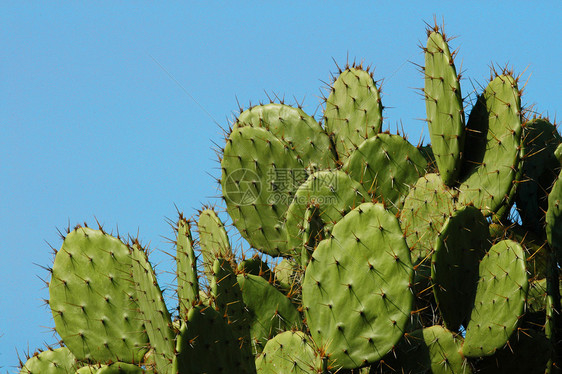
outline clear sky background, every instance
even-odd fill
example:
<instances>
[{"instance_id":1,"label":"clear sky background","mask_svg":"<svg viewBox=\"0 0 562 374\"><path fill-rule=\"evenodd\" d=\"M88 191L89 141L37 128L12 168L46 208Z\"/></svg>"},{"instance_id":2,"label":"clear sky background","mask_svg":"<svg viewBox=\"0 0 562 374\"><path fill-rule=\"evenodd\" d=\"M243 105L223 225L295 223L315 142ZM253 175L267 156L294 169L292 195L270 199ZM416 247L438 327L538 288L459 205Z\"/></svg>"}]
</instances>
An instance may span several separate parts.
<instances>
[{"instance_id":1,"label":"clear sky background","mask_svg":"<svg viewBox=\"0 0 562 374\"><path fill-rule=\"evenodd\" d=\"M423 78L412 63L424 64L419 43L425 44L425 23L444 19L447 34L457 36L450 45L458 49L457 69L462 62L464 96L488 80L490 63L512 66L527 84L522 102L553 118L561 111L562 57L561 1L427 2L414 1L250 1L238 2L201 1L169 2L92 2L88 5L60 2L1 1L0 6L0 357L0 372L16 372L17 356L59 340L50 330L54 325L47 305L48 291L39 276L48 280L48 273L39 267L53 264L49 244L57 248L62 244L57 231L84 221L94 224L96 218L110 230L137 235L155 251L151 257L159 272L174 271L173 261L159 251L172 249L166 239L174 234L165 219L176 219L176 206L190 217L205 203L216 203L217 188L213 178L220 176L212 143L225 144L220 126L226 127L240 104L256 103L274 94L303 103L305 112L322 116L321 89L339 65L356 60L375 67L375 79L384 79L385 130L401 124L414 145L425 133L425 105L415 88L423 87ZM162 272L161 281L172 295L174 277Z\"/></svg>"}]
</instances>

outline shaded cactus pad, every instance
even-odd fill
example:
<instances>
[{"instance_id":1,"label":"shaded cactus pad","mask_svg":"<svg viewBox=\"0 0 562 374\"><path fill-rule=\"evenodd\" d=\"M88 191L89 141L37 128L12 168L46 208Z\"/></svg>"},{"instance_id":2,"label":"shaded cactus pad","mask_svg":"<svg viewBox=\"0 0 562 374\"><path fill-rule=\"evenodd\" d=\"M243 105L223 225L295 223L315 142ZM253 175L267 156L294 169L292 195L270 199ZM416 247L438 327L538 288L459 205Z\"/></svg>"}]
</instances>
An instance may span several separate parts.
<instances>
[{"instance_id":1,"label":"shaded cactus pad","mask_svg":"<svg viewBox=\"0 0 562 374\"><path fill-rule=\"evenodd\" d=\"M525 254L521 245L510 240L504 240L492 246L480 264L479 271L479 281L473 308L467 328L463 350L464 355L468 357L478 357L491 355L506 344L517 327L520 319L523 314L528 287L528 283L525 262Z\"/></svg>"}]
</instances>

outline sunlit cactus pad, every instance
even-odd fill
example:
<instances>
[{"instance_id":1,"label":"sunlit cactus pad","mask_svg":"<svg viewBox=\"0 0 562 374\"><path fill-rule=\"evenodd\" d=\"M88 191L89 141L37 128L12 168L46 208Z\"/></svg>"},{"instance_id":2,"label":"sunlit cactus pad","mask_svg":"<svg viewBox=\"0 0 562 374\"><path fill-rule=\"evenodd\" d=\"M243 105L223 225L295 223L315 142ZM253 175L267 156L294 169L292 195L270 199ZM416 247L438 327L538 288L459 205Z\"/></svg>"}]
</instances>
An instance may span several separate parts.
<instances>
[{"instance_id":1,"label":"sunlit cactus pad","mask_svg":"<svg viewBox=\"0 0 562 374\"><path fill-rule=\"evenodd\" d=\"M377 361L385 355L402 336L409 319L414 297L409 288L413 273L408 248L396 218L380 204L365 203L354 209L334 226L332 237L321 242L314 253L306 270L303 286L303 306L311 335L316 343L324 348L334 365L349 368L364 366Z\"/></svg>"}]
</instances>

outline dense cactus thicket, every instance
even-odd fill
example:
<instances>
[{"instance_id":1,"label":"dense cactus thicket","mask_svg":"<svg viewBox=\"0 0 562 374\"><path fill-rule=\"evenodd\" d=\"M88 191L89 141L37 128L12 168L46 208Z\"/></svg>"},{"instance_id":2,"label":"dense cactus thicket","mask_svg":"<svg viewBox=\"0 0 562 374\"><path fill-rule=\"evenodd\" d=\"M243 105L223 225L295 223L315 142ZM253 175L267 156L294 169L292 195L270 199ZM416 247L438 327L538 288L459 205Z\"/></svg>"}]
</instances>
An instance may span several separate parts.
<instances>
[{"instance_id":1,"label":"dense cactus thicket","mask_svg":"<svg viewBox=\"0 0 562 374\"><path fill-rule=\"evenodd\" d=\"M99 229L78 226L68 232L51 268L49 303L62 347L38 352L22 364L21 373L346 373L555 373L561 369L559 264L562 259L562 184L559 177L562 138L552 122L522 108L518 77L506 69L492 71L490 82L467 103L446 37L438 26L429 29L422 75L431 145L415 147L404 136L382 132L383 112L380 90L368 69L356 64L340 69L326 98L322 122L285 103L271 103L242 110L229 130L220 154L222 198L232 223L253 250L243 258L234 254L229 236L215 209L207 207L189 220L180 215L176 225L177 305L166 305L146 250L135 240L124 241Z\"/></svg>"}]
</instances>

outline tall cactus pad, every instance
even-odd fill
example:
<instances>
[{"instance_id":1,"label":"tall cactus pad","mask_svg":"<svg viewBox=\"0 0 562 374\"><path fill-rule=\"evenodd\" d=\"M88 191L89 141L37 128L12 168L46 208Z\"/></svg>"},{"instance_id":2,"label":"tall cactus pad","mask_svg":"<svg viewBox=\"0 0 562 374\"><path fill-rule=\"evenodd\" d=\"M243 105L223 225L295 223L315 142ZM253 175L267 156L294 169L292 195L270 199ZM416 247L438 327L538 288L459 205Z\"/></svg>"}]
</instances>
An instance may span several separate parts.
<instances>
[{"instance_id":1,"label":"tall cactus pad","mask_svg":"<svg viewBox=\"0 0 562 374\"><path fill-rule=\"evenodd\" d=\"M290 330L294 328L300 329L302 325L301 318L298 311L288 298L260 276L245 274L237 277L242 292L243 300L246 306L249 320L254 354L261 352L267 341L280 332Z\"/></svg>"},{"instance_id":2,"label":"tall cactus pad","mask_svg":"<svg viewBox=\"0 0 562 374\"><path fill-rule=\"evenodd\" d=\"M465 320L469 317L479 278L479 263L491 245L490 241L488 223L479 210L471 206L467 206L460 209L452 214L445 223L435 242L435 251L432 257L431 275L434 283L433 291L446 327L452 331L457 331Z\"/></svg>"},{"instance_id":3,"label":"tall cactus pad","mask_svg":"<svg viewBox=\"0 0 562 374\"><path fill-rule=\"evenodd\" d=\"M281 104L269 104L256 106L242 112L235 123L234 128L245 126L262 127L267 129L280 140L295 151L304 168L319 169L329 169L335 167L335 154L332 149L329 137L315 119L308 115L300 109Z\"/></svg>"},{"instance_id":4,"label":"tall cactus pad","mask_svg":"<svg viewBox=\"0 0 562 374\"><path fill-rule=\"evenodd\" d=\"M338 155L342 161L365 140L375 135L381 131L382 123L382 108L380 93L370 73L359 68L350 67L344 70L335 81L332 86L330 95L327 99L324 113L326 130L333 137Z\"/></svg>"},{"instance_id":5,"label":"tall cactus pad","mask_svg":"<svg viewBox=\"0 0 562 374\"><path fill-rule=\"evenodd\" d=\"M462 337L453 333L439 325L435 325L430 327L415 331L411 333L406 333L403 339L398 346L396 352L396 359L390 358L388 364L392 369L388 372L407 373L462 374L468 374L472 373L471 367L461 353L462 349Z\"/></svg>"},{"instance_id":6,"label":"tall cactus pad","mask_svg":"<svg viewBox=\"0 0 562 374\"><path fill-rule=\"evenodd\" d=\"M313 374L322 373L322 359L308 336L299 331L288 331L279 334L267 342L262 353L256 360L257 374L280 374L278 373Z\"/></svg>"},{"instance_id":7,"label":"tall cactus pad","mask_svg":"<svg viewBox=\"0 0 562 374\"><path fill-rule=\"evenodd\" d=\"M297 191L294 199L288 209L286 227L289 246L292 250L292 254L300 255L303 244L303 235L307 208L315 209L317 217L321 220L325 231L329 232L335 223L339 221L347 212L369 199L369 195L360 183L350 178L344 171L321 171L310 175L306 182L301 185Z\"/></svg>"},{"instance_id":8,"label":"tall cactus pad","mask_svg":"<svg viewBox=\"0 0 562 374\"><path fill-rule=\"evenodd\" d=\"M461 156L464 145L464 131L465 121L460 83L460 77L457 73L447 42L442 34L437 31L429 32L427 46L424 50L425 54L425 86L424 90L428 125L432 147L439 172L444 183L449 186L453 186L457 182L457 178L461 169Z\"/></svg>"},{"instance_id":9,"label":"tall cactus pad","mask_svg":"<svg viewBox=\"0 0 562 374\"><path fill-rule=\"evenodd\" d=\"M69 349L65 347L62 347L54 350L51 349L35 354L27 360L21 368L19 374L61 374L74 373L77 367L77 362L75 357Z\"/></svg>"},{"instance_id":10,"label":"tall cactus pad","mask_svg":"<svg viewBox=\"0 0 562 374\"><path fill-rule=\"evenodd\" d=\"M546 231L548 242L555 251L559 262L562 262L562 182L560 178L561 172L557 180L554 184L548 198L548 210L546 214Z\"/></svg>"},{"instance_id":11,"label":"tall cactus pad","mask_svg":"<svg viewBox=\"0 0 562 374\"><path fill-rule=\"evenodd\" d=\"M427 161L420 151L401 136L383 133L377 135L362 143L350 156L343 168L354 179L360 181L366 190L380 203L384 203L386 207L394 212L401 208L404 197L408 194L410 188L425 172Z\"/></svg>"},{"instance_id":12,"label":"tall cactus pad","mask_svg":"<svg viewBox=\"0 0 562 374\"><path fill-rule=\"evenodd\" d=\"M544 226L545 214L548 208L548 194L558 176L556 172L560 165L554 153L562 139L555 126L545 119L539 118L526 122L523 132L523 142L526 156L524 157L522 170L523 174L522 181L518 186L516 198L517 208L524 226L537 233L541 232Z\"/></svg>"},{"instance_id":13,"label":"tall cactus pad","mask_svg":"<svg viewBox=\"0 0 562 374\"><path fill-rule=\"evenodd\" d=\"M320 207L315 205L310 205L306 210L302 224L302 248L300 260L300 263L303 268L307 265L311 254L319 243L328 234L332 227L326 227L326 232L324 223L321 217Z\"/></svg>"},{"instance_id":14,"label":"tall cactus pad","mask_svg":"<svg viewBox=\"0 0 562 374\"><path fill-rule=\"evenodd\" d=\"M428 269L430 258L433 252L436 239L446 219L452 214L454 207L453 199L454 195L453 191L448 189L443 183L439 174L430 173L420 178L410 190L404 201L404 205L400 215L400 219L402 230L406 235L406 239L411 251L411 256L412 262L416 265L421 264Z\"/></svg>"},{"instance_id":15,"label":"tall cactus pad","mask_svg":"<svg viewBox=\"0 0 562 374\"><path fill-rule=\"evenodd\" d=\"M528 283L526 271L524 250L519 244L510 240L504 240L492 246L480 264L479 273L480 277L473 308L467 328L463 350L464 355L468 357L476 357L489 356L506 344L516 329L520 318L523 314L528 287Z\"/></svg>"},{"instance_id":16,"label":"tall cactus pad","mask_svg":"<svg viewBox=\"0 0 562 374\"><path fill-rule=\"evenodd\" d=\"M522 127L521 126L521 114L520 93L517 87L517 81L510 75L500 75L490 82L484 92L478 99L470 114L467 129L463 177L463 181L460 186L459 203L463 205L473 204L480 209L487 215L497 211L501 206L507 202L517 171L519 159Z\"/></svg>"},{"instance_id":17,"label":"tall cactus pad","mask_svg":"<svg viewBox=\"0 0 562 374\"><path fill-rule=\"evenodd\" d=\"M162 293L158 285L155 273L149 261L145 250L136 242L131 250L133 260L132 264L133 272L132 282L135 284L136 292L138 296L138 303L147 334L148 334L151 348L153 353L152 355L159 373L169 373L174 356L175 340L175 336L170 315L164 301Z\"/></svg>"},{"instance_id":18,"label":"tall cactus pad","mask_svg":"<svg viewBox=\"0 0 562 374\"><path fill-rule=\"evenodd\" d=\"M140 362L147 349L148 337L145 332L144 320L138 309L136 289L130 278L132 271L132 261L129 248L119 240L99 230L95 230L85 227L80 227L69 233L66 237L61 248L55 257L49 289L51 310L54 318L56 329L66 345L79 360L91 360L99 362L118 361L133 363Z\"/></svg>"},{"instance_id":19,"label":"tall cactus pad","mask_svg":"<svg viewBox=\"0 0 562 374\"><path fill-rule=\"evenodd\" d=\"M203 257L203 264L207 274L211 273L214 261L218 257L230 259L233 255L227 234L224 225L214 210L210 209L205 209L200 213L198 223L199 239L199 243Z\"/></svg>"},{"instance_id":20,"label":"tall cactus pad","mask_svg":"<svg viewBox=\"0 0 562 374\"><path fill-rule=\"evenodd\" d=\"M385 210L382 204L365 203L354 209L334 226L332 237L321 242L313 254L305 273L302 294L302 301L310 332L316 344L326 350L332 365L345 368L358 368L377 361L390 351L402 336L409 319L414 297L409 289L413 274L408 248L395 216Z\"/></svg>"},{"instance_id":21,"label":"tall cactus pad","mask_svg":"<svg viewBox=\"0 0 562 374\"><path fill-rule=\"evenodd\" d=\"M290 147L284 144L267 130L262 128L243 127L232 131L225 147L221 165L222 171L221 179L223 195L227 205L227 210L235 225L246 240L255 248L264 253L275 256L287 252L287 238L283 223L287 209L299 185L307 179L307 172L297 159L297 155Z\"/></svg>"},{"instance_id":22,"label":"tall cactus pad","mask_svg":"<svg viewBox=\"0 0 562 374\"><path fill-rule=\"evenodd\" d=\"M180 319L187 320L187 313L192 306L198 303L199 299L199 288L196 261L193 245L193 240L191 234L190 222L180 216L177 228L177 238L176 242L177 248L176 258L177 268L177 279L178 289L177 289Z\"/></svg>"},{"instance_id":23,"label":"tall cactus pad","mask_svg":"<svg viewBox=\"0 0 562 374\"><path fill-rule=\"evenodd\" d=\"M238 341L234 336L230 327L218 312L208 307L197 306L189 311L187 323L183 323L177 339L176 348L177 353L174 362L172 373L246 373Z\"/></svg>"},{"instance_id":24,"label":"tall cactus pad","mask_svg":"<svg viewBox=\"0 0 562 374\"><path fill-rule=\"evenodd\" d=\"M231 329L234 336L239 342L239 348L243 357L242 362L243 369L247 372L255 371L252 350L250 332L250 327L239 284L237 282L237 278L228 260L220 258L216 258L212 267L213 275L211 278L211 291L217 311L222 315Z\"/></svg>"}]
</instances>

